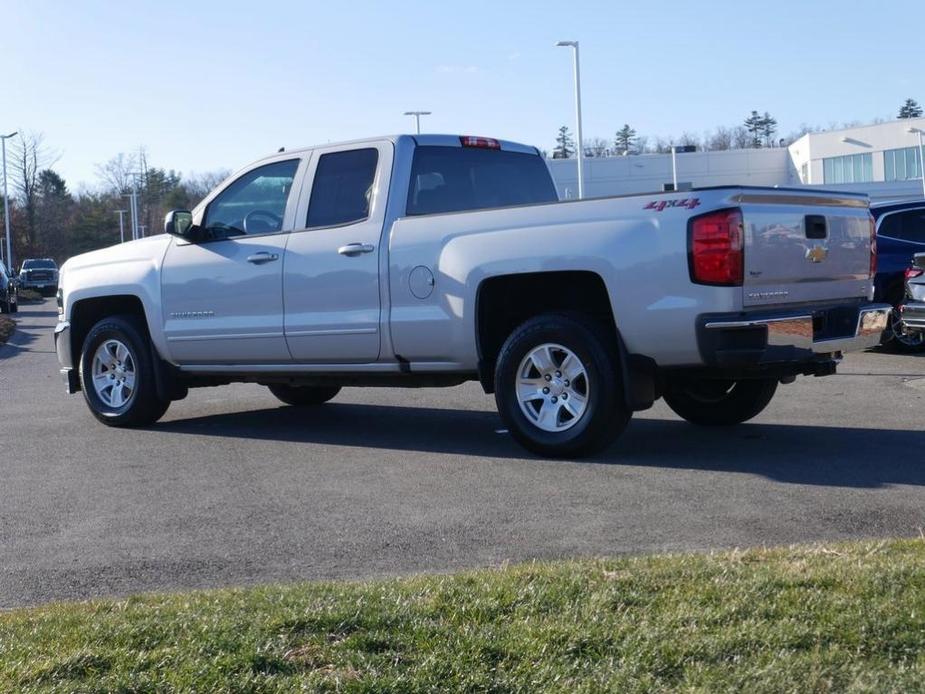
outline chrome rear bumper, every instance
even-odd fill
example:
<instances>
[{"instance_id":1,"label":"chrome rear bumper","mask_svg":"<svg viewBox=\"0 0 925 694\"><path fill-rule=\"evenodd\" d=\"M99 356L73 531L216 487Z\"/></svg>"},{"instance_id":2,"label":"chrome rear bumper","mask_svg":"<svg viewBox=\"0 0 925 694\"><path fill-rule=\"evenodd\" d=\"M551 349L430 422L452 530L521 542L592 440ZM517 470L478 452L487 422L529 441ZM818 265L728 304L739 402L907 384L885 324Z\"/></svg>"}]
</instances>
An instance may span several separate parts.
<instances>
[{"instance_id":1,"label":"chrome rear bumper","mask_svg":"<svg viewBox=\"0 0 925 694\"><path fill-rule=\"evenodd\" d=\"M886 304L875 304L862 307L858 310L857 319L851 334L835 335L821 333L817 328L816 316L810 313L804 313L743 320L717 321L709 321L705 326L708 331L717 330L744 330L758 328L767 328L767 348L786 347L811 351L817 354L825 354L861 350L875 346L880 343L882 333L890 324L891 307Z\"/></svg>"}]
</instances>

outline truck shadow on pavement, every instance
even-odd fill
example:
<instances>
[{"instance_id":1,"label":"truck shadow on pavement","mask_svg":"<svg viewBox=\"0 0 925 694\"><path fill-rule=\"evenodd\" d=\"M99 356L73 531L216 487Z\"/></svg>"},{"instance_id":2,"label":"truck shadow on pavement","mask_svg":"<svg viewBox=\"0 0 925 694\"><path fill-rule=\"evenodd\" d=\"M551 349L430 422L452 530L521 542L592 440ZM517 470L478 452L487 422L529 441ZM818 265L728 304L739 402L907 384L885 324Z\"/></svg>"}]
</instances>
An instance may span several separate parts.
<instances>
[{"instance_id":1,"label":"truck shadow on pavement","mask_svg":"<svg viewBox=\"0 0 925 694\"><path fill-rule=\"evenodd\" d=\"M44 328L38 328L31 326L24 327L22 323L24 318L42 316L48 313L47 311L28 311L21 308L18 313L6 316L17 322L16 330L5 344L0 344L0 360L11 357L20 352L41 352L54 353L53 339L51 330Z\"/></svg>"},{"instance_id":2,"label":"truck shadow on pavement","mask_svg":"<svg viewBox=\"0 0 925 694\"><path fill-rule=\"evenodd\" d=\"M589 459L544 461L550 464L618 465L758 475L784 483L859 488L876 488L891 485L925 485L925 467L918 456L901 453L920 449L924 437L922 431L752 423L729 428L702 428L680 421L635 418L621 438L604 453ZM495 412L486 411L333 403L312 410L284 407L163 422L155 426L154 430L192 435L460 455L530 461L531 456L518 446L507 433L496 433L503 426Z\"/></svg>"}]
</instances>

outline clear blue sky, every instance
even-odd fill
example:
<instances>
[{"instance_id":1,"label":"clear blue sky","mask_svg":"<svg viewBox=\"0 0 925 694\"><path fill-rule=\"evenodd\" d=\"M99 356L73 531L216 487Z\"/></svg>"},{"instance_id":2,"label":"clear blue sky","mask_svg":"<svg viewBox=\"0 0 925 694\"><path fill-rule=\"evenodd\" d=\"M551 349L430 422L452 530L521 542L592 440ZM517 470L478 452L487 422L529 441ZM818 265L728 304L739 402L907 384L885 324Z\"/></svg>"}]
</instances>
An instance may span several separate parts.
<instances>
[{"instance_id":1,"label":"clear blue sky","mask_svg":"<svg viewBox=\"0 0 925 694\"><path fill-rule=\"evenodd\" d=\"M552 47L559 38L581 41L585 135L610 137L626 121L641 134L666 137L740 123L752 108L773 113L783 135L805 123L821 125L894 116L906 96L925 102L925 74L921 68L925 4L919 0L856 2L849 0L779 0L762 4L734 0L638 2L548 2L544 0L479 2L264 1L44 2L12 0L4 7L0 63L6 83L0 103L0 129L39 131L60 156L56 166L73 188L96 184L94 164L144 144L151 164L189 173L236 167L278 148L411 130L413 122L401 113L414 107L434 111L424 122L426 130L504 137L551 148L558 125L574 126L570 50Z\"/></svg>"}]
</instances>

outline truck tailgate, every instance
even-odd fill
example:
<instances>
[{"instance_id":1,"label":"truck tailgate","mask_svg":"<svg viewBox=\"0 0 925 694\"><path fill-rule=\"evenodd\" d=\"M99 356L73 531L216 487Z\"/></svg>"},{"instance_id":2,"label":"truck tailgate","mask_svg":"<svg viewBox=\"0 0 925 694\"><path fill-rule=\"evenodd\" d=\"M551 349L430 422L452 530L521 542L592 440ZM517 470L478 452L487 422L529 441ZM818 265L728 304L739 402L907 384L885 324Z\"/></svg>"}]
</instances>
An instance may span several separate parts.
<instances>
[{"instance_id":1,"label":"truck tailgate","mask_svg":"<svg viewBox=\"0 0 925 694\"><path fill-rule=\"evenodd\" d=\"M823 301L868 296L870 288L871 237L872 226L867 197L833 193L766 190L740 193L737 197L742 209L745 229L744 278L744 305L748 307Z\"/></svg>"}]
</instances>

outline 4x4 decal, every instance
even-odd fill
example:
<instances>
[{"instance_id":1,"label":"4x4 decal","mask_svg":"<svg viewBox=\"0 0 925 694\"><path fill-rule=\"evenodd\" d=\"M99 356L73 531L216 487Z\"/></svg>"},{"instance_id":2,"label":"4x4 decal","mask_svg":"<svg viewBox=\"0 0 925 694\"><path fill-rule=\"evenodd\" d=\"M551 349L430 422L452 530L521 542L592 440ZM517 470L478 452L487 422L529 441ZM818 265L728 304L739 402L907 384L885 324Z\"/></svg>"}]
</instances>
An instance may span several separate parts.
<instances>
[{"instance_id":1,"label":"4x4 decal","mask_svg":"<svg viewBox=\"0 0 925 694\"><path fill-rule=\"evenodd\" d=\"M700 202L699 198L687 198L680 199L653 201L647 204L644 209L649 210L653 210L660 212L667 208L679 207L691 210L699 206Z\"/></svg>"}]
</instances>

